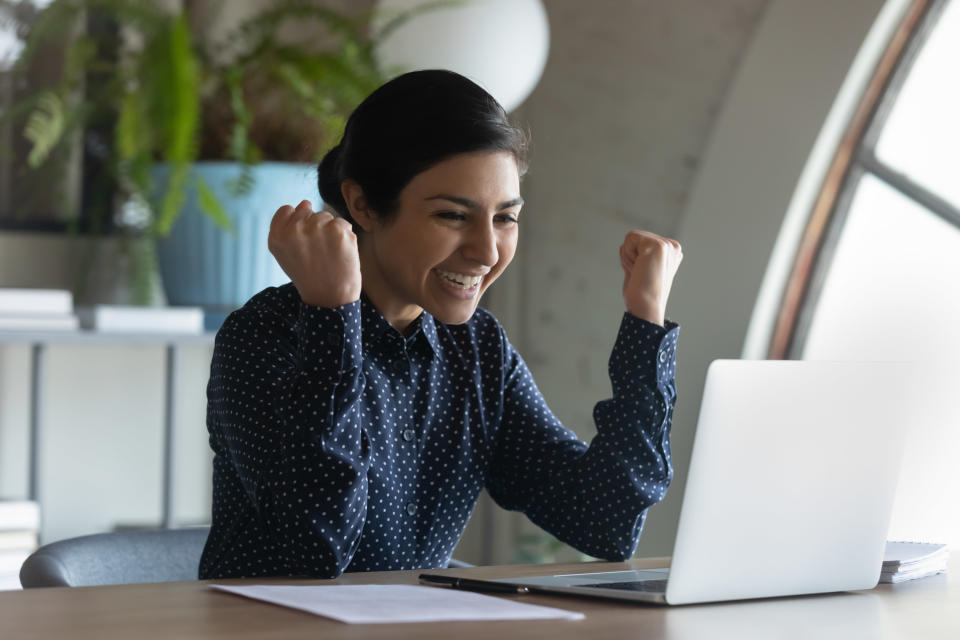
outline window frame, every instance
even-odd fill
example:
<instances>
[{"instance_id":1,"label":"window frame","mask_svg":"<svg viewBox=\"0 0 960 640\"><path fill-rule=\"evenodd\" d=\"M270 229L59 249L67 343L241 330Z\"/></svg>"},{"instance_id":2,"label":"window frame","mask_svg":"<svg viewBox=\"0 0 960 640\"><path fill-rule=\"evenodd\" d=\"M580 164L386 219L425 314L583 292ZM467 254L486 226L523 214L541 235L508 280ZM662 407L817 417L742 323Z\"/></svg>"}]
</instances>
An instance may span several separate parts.
<instances>
[{"instance_id":1,"label":"window frame","mask_svg":"<svg viewBox=\"0 0 960 640\"><path fill-rule=\"evenodd\" d=\"M913 0L877 64L830 164L802 234L785 286L769 343L766 357L770 359L800 359L821 292L832 265L832 261L857 187L863 175L869 173L938 216L960 227L960 209L879 160L874 150L894 104L920 53L950 0Z\"/></svg>"}]
</instances>

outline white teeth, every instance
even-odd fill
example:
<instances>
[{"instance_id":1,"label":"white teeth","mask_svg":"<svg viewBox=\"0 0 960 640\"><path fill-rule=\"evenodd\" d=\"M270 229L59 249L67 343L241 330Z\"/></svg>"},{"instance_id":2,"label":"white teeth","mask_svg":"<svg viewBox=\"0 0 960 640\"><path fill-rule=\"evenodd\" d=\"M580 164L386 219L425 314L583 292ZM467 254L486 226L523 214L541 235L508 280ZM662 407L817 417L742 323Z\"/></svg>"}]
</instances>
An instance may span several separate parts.
<instances>
[{"instance_id":1,"label":"white teeth","mask_svg":"<svg viewBox=\"0 0 960 640\"><path fill-rule=\"evenodd\" d=\"M437 273L451 284L459 288L466 289L471 289L479 285L479 283L483 280L483 276L473 276L446 271L440 269L436 269Z\"/></svg>"}]
</instances>

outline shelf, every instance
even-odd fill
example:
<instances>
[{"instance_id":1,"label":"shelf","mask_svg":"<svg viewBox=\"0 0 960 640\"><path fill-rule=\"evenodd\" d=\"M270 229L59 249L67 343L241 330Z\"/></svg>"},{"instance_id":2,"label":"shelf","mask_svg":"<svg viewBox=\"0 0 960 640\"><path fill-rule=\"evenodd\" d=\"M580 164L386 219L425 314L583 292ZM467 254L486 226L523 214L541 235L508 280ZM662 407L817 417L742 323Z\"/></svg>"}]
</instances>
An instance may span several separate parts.
<instances>
[{"instance_id":1,"label":"shelf","mask_svg":"<svg viewBox=\"0 0 960 640\"><path fill-rule=\"evenodd\" d=\"M176 387L177 364L181 347L195 345L213 345L215 333L192 334L100 332L83 330L69 331L28 331L0 331L0 345L28 345L31 350L29 374L30 388L29 428L30 436L28 498L39 502L43 506L40 469L42 465L40 440L43 427L44 389L44 375L47 347L52 345L125 347L134 346L156 346L165 348L163 395L164 393L164 429L162 519L163 527L170 528L177 526L173 516L174 508L173 484L176 464L173 454L177 430L175 419L177 400Z\"/></svg>"}]
</instances>

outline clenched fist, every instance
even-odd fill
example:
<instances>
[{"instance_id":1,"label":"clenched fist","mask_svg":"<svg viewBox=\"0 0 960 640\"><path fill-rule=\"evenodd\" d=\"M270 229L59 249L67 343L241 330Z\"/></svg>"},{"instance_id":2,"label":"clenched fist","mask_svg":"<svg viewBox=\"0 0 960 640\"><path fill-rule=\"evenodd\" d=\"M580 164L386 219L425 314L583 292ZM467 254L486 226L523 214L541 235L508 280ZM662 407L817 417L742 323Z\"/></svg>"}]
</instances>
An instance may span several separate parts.
<instances>
[{"instance_id":1,"label":"clenched fist","mask_svg":"<svg viewBox=\"0 0 960 640\"><path fill-rule=\"evenodd\" d=\"M285 273L289 276L304 303L320 307L335 308L358 300L361 292L361 271L356 237L349 222L324 211L314 212L310 201L304 200L296 208L286 205L277 210L271 222L267 246Z\"/></svg>"},{"instance_id":2,"label":"clenched fist","mask_svg":"<svg viewBox=\"0 0 960 640\"><path fill-rule=\"evenodd\" d=\"M623 285L623 294L627 309L631 314L640 318L660 325L664 324L666 306L673 280L683 257L681 246L677 241L644 231L634 230L628 233L620 249L620 259L625 275Z\"/></svg>"}]
</instances>

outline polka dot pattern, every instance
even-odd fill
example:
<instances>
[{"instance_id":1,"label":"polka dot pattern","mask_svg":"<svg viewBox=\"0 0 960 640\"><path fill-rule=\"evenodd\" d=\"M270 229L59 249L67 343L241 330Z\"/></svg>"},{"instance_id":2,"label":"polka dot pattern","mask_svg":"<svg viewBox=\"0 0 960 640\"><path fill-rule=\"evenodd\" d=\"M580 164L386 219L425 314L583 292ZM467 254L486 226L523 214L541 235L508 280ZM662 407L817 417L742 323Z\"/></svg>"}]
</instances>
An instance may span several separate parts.
<instances>
[{"instance_id":1,"label":"polka dot pattern","mask_svg":"<svg viewBox=\"0 0 960 640\"><path fill-rule=\"evenodd\" d=\"M263 291L229 317L217 336L208 389L208 428L214 456L212 529L198 570L201 578L276 576L336 577L345 571L397 570L446 566L484 486L502 507L525 512L536 524L589 555L614 560L629 557L637 543L647 508L663 498L672 475L668 428L676 396L674 373L678 326L669 323L666 329L625 314L609 365L614 397L597 404L594 413L598 433L589 446L564 427L548 409L528 369L493 315L480 308L465 325L444 325L424 311L405 338L365 299L333 310L303 305L292 284Z\"/></svg>"}]
</instances>

